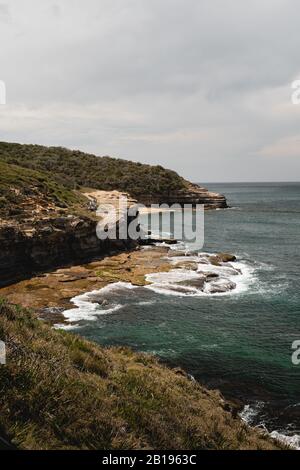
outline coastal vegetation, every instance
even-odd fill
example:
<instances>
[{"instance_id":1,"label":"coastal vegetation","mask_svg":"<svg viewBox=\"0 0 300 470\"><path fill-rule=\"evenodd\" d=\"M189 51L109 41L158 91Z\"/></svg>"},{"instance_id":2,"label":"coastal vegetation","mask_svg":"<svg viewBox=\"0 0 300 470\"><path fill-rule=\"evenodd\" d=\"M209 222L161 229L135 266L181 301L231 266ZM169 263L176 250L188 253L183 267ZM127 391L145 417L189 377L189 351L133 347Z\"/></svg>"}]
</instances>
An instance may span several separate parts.
<instances>
[{"instance_id":1,"label":"coastal vegetation","mask_svg":"<svg viewBox=\"0 0 300 470\"><path fill-rule=\"evenodd\" d=\"M68 332L54 330L46 323L39 320L33 312L0 300L0 337L5 339L7 351L7 364L0 367L0 430L11 443L21 449L279 449L280 445L261 432L249 428L238 418L234 418L229 407L218 392L207 390L189 377L180 369L170 369L162 365L153 357L123 348L106 349Z\"/></svg>"},{"instance_id":2,"label":"coastal vegetation","mask_svg":"<svg viewBox=\"0 0 300 470\"><path fill-rule=\"evenodd\" d=\"M42 172L57 183L72 190L82 187L89 187L102 190L117 190L128 193L133 197L139 198L146 190L148 194L169 193L187 188L187 182L175 172L159 166L154 166L108 157L100 157L75 150L70 150L60 147L46 147L38 145L28 145L0 142L0 160L27 169Z\"/></svg>"},{"instance_id":3,"label":"coastal vegetation","mask_svg":"<svg viewBox=\"0 0 300 470\"><path fill-rule=\"evenodd\" d=\"M8 362L0 367L0 447L6 440L18 449L276 449L281 446L265 434L247 427L218 392L207 390L180 369L171 369L159 363L156 358L124 348L104 348L69 332L53 329L53 322L42 316L34 301L33 290L48 307L62 293L66 304L77 293L92 285L102 286L117 279L143 285L147 269L147 259L136 263L131 254L124 254L122 269L119 260L102 263L101 259L113 252L137 248L136 244L103 244L96 238L94 208L89 207L90 200L83 195L84 188L125 191L140 201L145 197L149 203L159 194L170 197L172 201L202 201L212 207L227 207L224 197L201 188L196 188L172 171L108 157L100 157L60 148L4 143L0 145L0 237L2 249L0 256L0 285L9 287L19 299L10 303L6 298L0 299L0 340L5 342ZM25 294L14 285L18 281L31 279L36 274L42 283L24 281ZM59 267L69 266L69 270L47 277L46 271ZM228 260L228 254L214 258L215 264ZM92 267L83 264L96 258ZM157 269L170 269L159 265ZM156 257L162 263L159 252Z\"/></svg>"},{"instance_id":4,"label":"coastal vegetation","mask_svg":"<svg viewBox=\"0 0 300 470\"><path fill-rule=\"evenodd\" d=\"M0 159L0 217L3 219L14 219L21 220L30 211L32 215L38 206L42 210L46 208L50 208L54 209L58 207L64 208L80 206L84 204L84 197L78 192L73 191L64 185L58 182L49 174L15 165L4 162Z\"/></svg>"},{"instance_id":5,"label":"coastal vegetation","mask_svg":"<svg viewBox=\"0 0 300 470\"><path fill-rule=\"evenodd\" d=\"M155 203L204 204L206 208L226 208L227 204L224 196L210 192L185 180L175 172L159 166L153 166L110 157L99 157L76 150L71 150L61 147L47 147L39 145L24 145L16 143L0 142L0 218L20 221L28 219L34 219L59 213L62 208L65 212L92 217L91 211L85 212L90 203L82 194L87 191L117 191L128 194L129 198L148 205Z\"/></svg>"}]
</instances>

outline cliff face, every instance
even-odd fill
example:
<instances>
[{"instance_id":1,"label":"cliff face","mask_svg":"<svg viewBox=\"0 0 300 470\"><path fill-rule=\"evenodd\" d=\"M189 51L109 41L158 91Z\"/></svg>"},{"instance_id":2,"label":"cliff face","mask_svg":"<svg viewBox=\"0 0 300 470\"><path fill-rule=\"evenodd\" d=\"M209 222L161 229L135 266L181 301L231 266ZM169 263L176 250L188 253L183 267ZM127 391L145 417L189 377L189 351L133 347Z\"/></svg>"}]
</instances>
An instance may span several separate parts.
<instances>
[{"instance_id":1,"label":"cliff face","mask_svg":"<svg viewBox=\"0 0 300 470\"><path fill-rule=\"evenodd\" d=\"M204 205L206 209L213 209L228 208L226 197L220 194L208 191L207 189L191 183L187 182L186 187L182 189L172 191L168 193L144 194L139 197L139 201L146 205L157 204L161 204L165 203L169 205L176 204L184 205L185 204L191 204L194 206L198 204Z\"/></svg>"},{"instance_id":2,"label":"cliff face","mask_svg":"<svg viewBox=\"0 0 300 470\"><path fill-rule=\"evenodd\" d=\"M41 221L34 226L28 227L11 223L0 226L0 287L16 282L31 275L71 263L75 264L85 262L113 251L131 249L137 244L130 240L98 240L96 233L96 222L87 217L67 216ZM128 217L128 223L132 220Z\"/></svg>"},{"instance_id":3,"label":"cliff face","mask_svg":"<svg viewBox=\"0 0 300 470\"><path fill-rule=\"evenodd\" d=\"M133 198L147 205L154 203L205 204L207 208L227 208L225 197L208 191L187 181L175 172L159 166L154 166L107 157L99 157L81 152L58 147L47 147L35 145L24 145L0 142L0 164L14 165L16 169L30 171L30 176L39 174L39 180L43 175L44 181L51 182L47 189L55 195L63 193L57 189L57 185L64 186L64 191L82 187L105 191L111 191L116 190L127 193ZM0 198L1 196L1 183L0 185Z\"/></svg>"},{"instance_id":4,"label":"cliff face","mask_svg":"<svg viewBox=\"0 0 300 470\"><path fill-rule=\"evenodd\" d=\"M112 202L125 193L133 200L149 205L155 203L164 204L204 204L206 208L227 208L225 197L190 183L171 170L106 157L102 158L66 149L27 145L0 143L0 286L15 282L30 275L71 263L82 263L113 250L130 248L136 244L130 241L102 241L97 238L95 211L100 204ZM132 220L129 216L128 223Z\"/></svg>"},{"instance_id":5,"label":"cliff face","mask_svg":"<svg viewBox=\"0 0 300 470\"><path fill-rule=\"evenodd\" d=\"M13 217L0 220L0 288L35 274L69 264L77 264L89 261L96 257L108 254L112 251L131 249L138 245L136 241L126 240L98 240L96 233L96 227L97 221L91 217L82 215L60 214L55 207L49 211L44 204L44 210L42 214L32 217L34 209L21 211L23 216L31 217L17 222ZM167 194L160 194L141 197L141 201L146 205L166 203L170 205L176 203L183 204L205 204L206 209L227 207L226 201L223 196L209 192L205 189L191 184L188 189ZM115 198L106 200L103 193L98 191L101 195L100 200L95 197L94 211L101 201L112 203ZM128 225L134 217L129 216L127 220Z\"/></svg>"}]
</instances>

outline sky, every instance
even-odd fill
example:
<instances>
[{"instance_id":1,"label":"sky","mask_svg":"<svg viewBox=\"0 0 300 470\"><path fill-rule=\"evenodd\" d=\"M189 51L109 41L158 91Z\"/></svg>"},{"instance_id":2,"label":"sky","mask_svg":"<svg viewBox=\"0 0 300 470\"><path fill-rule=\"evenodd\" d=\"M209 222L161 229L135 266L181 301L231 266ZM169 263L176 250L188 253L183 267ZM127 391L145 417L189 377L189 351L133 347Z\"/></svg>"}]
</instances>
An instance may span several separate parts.
<instances>
[{"instance_id":1,"label":"sky","mask_svg":"<svg viewBox=\"0 0 300 470\"><path fill-rule=\"evenodd\" d=\"M272 181L300 181L300 105L291 104L292 82L300 78L300 47L299 0L253 0L249 2L238 0L58 0L12 0L5 2L0 2L0 79L6 83L7 105L0 105L0 140L5 141L63 146L102 155L108 155L172 168L190 180L200 182Z\"/></svg>"}]
</instances>

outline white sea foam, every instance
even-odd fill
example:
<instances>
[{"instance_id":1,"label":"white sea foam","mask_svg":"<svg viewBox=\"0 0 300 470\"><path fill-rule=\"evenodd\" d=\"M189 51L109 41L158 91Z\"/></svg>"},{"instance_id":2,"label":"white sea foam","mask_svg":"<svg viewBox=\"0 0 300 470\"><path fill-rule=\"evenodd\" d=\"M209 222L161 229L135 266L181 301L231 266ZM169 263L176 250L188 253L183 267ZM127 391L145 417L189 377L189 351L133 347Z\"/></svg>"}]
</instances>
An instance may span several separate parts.
<instances>
[{"instance_id":1,"label":"white sea foam","mask_svg":"<svg viewBox=\"0 0 300 470\"><path fill-rule=\"evenodd\" d=\"M66 322L71 323L79 322L83 320L90 321L95 321L99 316L111 314L118 311L124 307L126 300L126 295L124 291L131 291L138 288L130 283L122 282L118 282L109 284L101 289L85 293L73 298L71 301L74 305L76 307L63 312ZM56 325L57 328L68 329L78 328L82 326L77 324L75 325L68 325L66 324ZM153 301L138 301L137 304L142 305L147 305L153 303ZM114 297L118 300L112 302L109 300Z\"/></svg>"},{"instance_id":2,"label":"white sea foam","mask_svg":"<svg viewBox=\"0 0 300 470\"><path fill-rule=\"evenodd\" d=\"M198 271L181 268L176 268L167 273L156 273L146 275L146 280L151 284L145 287L157 293L167 295L184 297L185 296L220 296L238 294L246 292L250 286L255 284L256 280L255 273L255 267L245 261L239 260L232 263L225 263L220 266L216 266L210 263L209 258L213 253L200 252L200 253L187 256L178 256L172 257L170 261L173 265L178 265L181 261L182 263L189 262L198 263ZM203 289L188 285L189 280L199 279L200 274L216 274L216 278L204 283ZM187 281L184 285L183 286L183 281Z\"/></svg>"},{"instance_id":3,"label":"white sea foam","mask_svg":"<svg viewBox=\"0 0 300 470\"><path fill-rule=\"evenodd\" d=\"M223 211L238 210L243 210L239 207L235 206L231 207L223 208L217 208L214 210L219 211Z\"/></svg>"},{"instance_id":4,"label":"white sea foam","mask_svg":"<svg viewBox=\"0 0 300 470\"><path fill-rule=\"evenodd\" d=\"M296 434L292 435L285 434L284 431L279 431L275 430L271 432L268 431L266 423L262 421L254 427L260 428L266 431L271 437L292 448L300 451L300 435ZM257 419L259 414L263 409L265 404L261 400L251 405L248 404L244 406L243 410L239 414L240 418L247 424L251 427Z\"/></svg>"},{"instance_id":5,"label":"white sea foam","mask_svg":"<svg viewBox=\"0 0 300 470\"><path fill-rule=\"evenodd\" d=\"M130 289L135 287L128 283L123 283L119 282L119 283L110 284L103 288L99 290L95 290L91 292L88 292L73 298L72 302L75 306L75 308L64 311L63 314L67 322L77 322L81 320L95 321L99 315L106 315L117 311L121 309L123 305L121 304L116 304L108 305L97 302L98 296L111 292L112 290L121 288L125 287Z\"/></svg>"},{"instance_id":6,"label":"white sea foam","mask_svg":"<svg viewBox=\"0 0 300 470\"><path fill-rule=\"evenodd\" d=\"M300 435L296 434L291 436L289 436L277 431L274 431L270 433L270 435L271 437L290 447L295 449L296 450L300 450Z\"/></svg>"},{"instance_id":7,"label":"white sea foam","mask_svg":"<svg viewBox=\"0 0 300 470\"><path fill-rule=\"evenodd\" d=\"M104 294L109 293L113 291L127 289L135 289L138 287L128 282L116 282L114 283L109 284L102 288L83 295L88 295L90 299L94 296L98 297L99 293L103 295Z\"/></svg>"},{"instance_id":8,"label":"white sea foam","mask_svg":"<svg viewBox=\"0 0 300 470\"><path fill-rule=\"evenodd\" d=\"M219 296L239 294L244 292L255 282L254 267L246 262L239 260L233 263L225 263L220 266L211 265L209 258L213 253L201 252L197 254L190 254L186 256L179 255L169 259L175 268L168 272L161 272L149 274L145 276L150 285L143 287L138 287L126 282L118 282L110 284L101 289L82 294L72 299L75 308L67 310L63 313L67 323L75 324L63 328L74 328L82 326L77 323L83 320L94 321L101 315L107 315L118 311L127 305L129 298L131 303L141 306L150 305L154 301L129 292L138 289L144 293L150 290L160 295L187 297ZM181 262L191 262L199 264L197 271L183 267L179 268L174 266ZM201 287L201 274L206 275L215 273L216 277L205 281ZM194 280L199 280L199 288ZM178 246L177 250L182 251Z\"/></svg>"},{"instance_id":9,"label":"white sea foam","mask_svg":"<svg viewBox=\"0 0 300 470\"><path fill-rule=\"evenodd\" d=\"M56 324L52 327L55 329L64 330L66 331L73 330L81 328L82 327L78 324L73 324L59 323L61 324Z\"/></svg>"},{"instance_id":10,"label":"white sea foam","mask_svg":"<svg viewBox=\"0 0 300 470\"><path fill-rule=\"evenodd\" d=\"M254 422L259 413L263 408L264 406L264 402L260 401L257 402L251 405L249 404L245 405L243 409L239 414L240 418L247 424L252 425Z\"/></svg>"},{"instance_id":11,"label":"white sea foam","mask_svg":"<svg viewBox=\"0 0 300 470\"><path fill-rule=\"evenodd\" d=\"M155 304L155 301L141 301L137 303L137 305L142 306L146 306Z\"/></svg>"},{"instance_id":12,"label":"white sea foam","mask_svg":"<svg viewBox=\"0 0 300 470\"><path fill-rule=\"evenodd\" d=\"M76 308L68 310L63 313L65 318L69 322L84 320L92 321L96 320L99 315L106 315L114 312L122 308L122 305L114 305L113 307L106 309L101 307L99 304L84 300L81 300L75 297L72 301L76 306Z\"/></svg>"},{"instance_id":13,"label":"white sea foam","mask_svg":"<svg viewBox=\"0 0 300 470\"><path fill-rule=\"evenodd\" d=\"M200 294L200 291L193 287L180 285L179 283L183 281L195 279L199 278L198 274L190 270L180 269L175 269L168 272L155 273L149 274L145 276L147 281L151 283L144 288L149 289L159 294L173 295L177 296L198 295Z\"/></svg>"}]
</instances>

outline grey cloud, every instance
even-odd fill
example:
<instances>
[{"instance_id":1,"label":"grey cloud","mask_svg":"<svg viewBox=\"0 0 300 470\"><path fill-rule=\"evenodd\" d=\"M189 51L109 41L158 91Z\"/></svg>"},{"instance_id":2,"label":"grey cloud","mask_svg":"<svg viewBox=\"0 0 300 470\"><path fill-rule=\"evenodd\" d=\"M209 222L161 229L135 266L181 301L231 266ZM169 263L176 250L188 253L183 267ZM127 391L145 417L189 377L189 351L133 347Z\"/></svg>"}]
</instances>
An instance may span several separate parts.
<instances>
[{"instance_id":1,"label":"grey cloud","mask_svg":"<svg viewBox=\"0 0 300 470\"><path fill-rule=\"evenodd\" d=\"M1 3L0 6L0 21L6 23L10 22L11 20L10 10L9 7L8 3Z\"/></svg>"},{"instance_id":2,"label":"grey cloud","mask_svg":"<svg viewBox=\"0 0 300 470\"><path fill-rule=\"evenodd\" d=\"M8 88L9 102L6 108L0 110L0 116L3 138L76 147L102 154L109 154L172 167L192 179L207 180L292 179L299 178L300 165L290 149L300 131L300 108L289 106L291 81L300 77L298 45L300 38L296 0L254 0L248 3L235 0L78 0L67 1L9 0L11 22L4 24L0 31L2 72ZM270 165L270 151L277 148L276 166ZM281 157L278 152L284 152L285 144L287 153Z\"/></svg>"}]
</instances>

